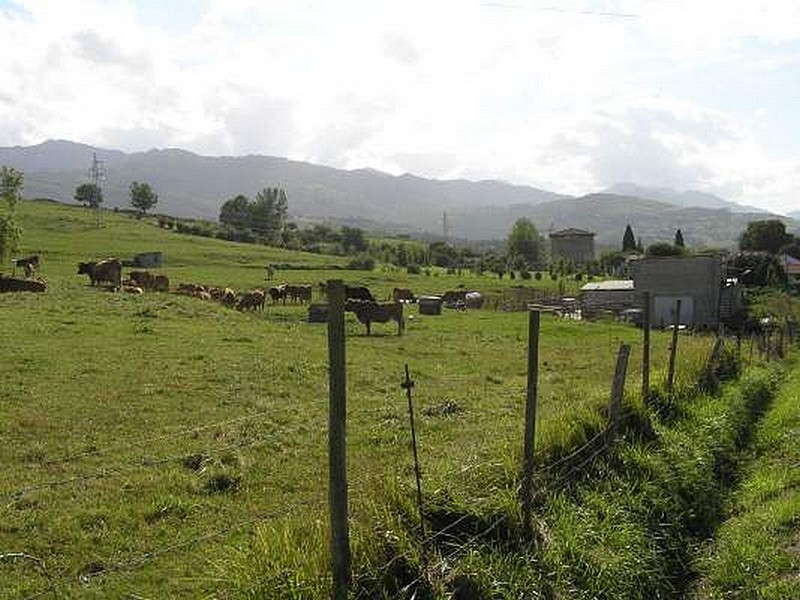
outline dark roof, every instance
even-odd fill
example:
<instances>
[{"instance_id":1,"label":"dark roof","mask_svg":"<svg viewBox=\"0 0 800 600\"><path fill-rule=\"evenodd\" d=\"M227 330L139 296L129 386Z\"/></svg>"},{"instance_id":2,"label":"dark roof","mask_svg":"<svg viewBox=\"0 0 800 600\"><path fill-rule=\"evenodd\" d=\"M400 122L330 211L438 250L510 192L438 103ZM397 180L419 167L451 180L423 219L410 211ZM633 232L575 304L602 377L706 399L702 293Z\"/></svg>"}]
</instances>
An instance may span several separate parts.
<instances>
[{"instance_id":1,"label":"dark roof","mask_svg":"<svg viewBox=\"0 0 800 600\"><path fill-rule=\"evenodd\" d=\"M585 230L574 228L568 228L562 230L550 233L549 237L593 237L597 234Z\"/></svg>"}]
</instances>

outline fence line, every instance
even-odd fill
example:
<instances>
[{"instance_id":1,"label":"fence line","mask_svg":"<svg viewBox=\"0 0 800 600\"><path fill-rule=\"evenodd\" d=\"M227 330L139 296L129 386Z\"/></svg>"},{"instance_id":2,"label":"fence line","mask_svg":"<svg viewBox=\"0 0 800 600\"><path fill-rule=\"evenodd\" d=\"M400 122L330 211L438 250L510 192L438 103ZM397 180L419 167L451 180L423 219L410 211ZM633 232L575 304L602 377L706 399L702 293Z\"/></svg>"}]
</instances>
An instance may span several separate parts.
<instances>
[{"instance_id":1,"label":"fence line","mask_svg":"<svg viewBox=\"0 0 800 600\"><path fill-rule=\"evenodd\" d=\"M400 598L416 584L420 583L428 574L428 572L433 572L442 567L459 553L473 544L479 539L491 533L500 523L507 518L502 514L495 522L484 530L472 536L463 544L458 546L451 552L445 556L423 573L403 587L393 598Z\"/></svg>"}]
</instances>

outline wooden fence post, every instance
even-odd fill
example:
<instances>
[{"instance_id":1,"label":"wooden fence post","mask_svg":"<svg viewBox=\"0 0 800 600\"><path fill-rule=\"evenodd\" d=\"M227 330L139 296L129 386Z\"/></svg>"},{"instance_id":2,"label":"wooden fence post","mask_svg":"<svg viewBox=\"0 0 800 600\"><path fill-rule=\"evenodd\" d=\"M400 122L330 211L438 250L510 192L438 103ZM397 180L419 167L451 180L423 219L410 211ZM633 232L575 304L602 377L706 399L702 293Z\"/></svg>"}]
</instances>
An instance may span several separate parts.
<instances>
[{"instance_id":1,"label":"wooden fence post","mask_svg":"<svg viewBox=\"0 0 800 600\"><path fill-rule=\"evenodd\" d=\"M670 396L673 392L675 369L675 361L677 352L678 334L680 322L681 302L679 298L676 303L674 324L670 349L667 385L667 392Z\"/></svg>"},{"instance_id":2,"label":"wooden fence post","mask_svg":"<svg viewBox=\"0 0 800 600\"><path fill-rule=\"evenodd\" d=\"M710 355L703 372L700 381L700 385L708 392L715 393L718 389L719 381L715 370L720 358L724 340L723 336L717 336Z\"/></svg>"},{"instance_id":3,"label":"wooden fence post","mask_svg":"<svg viewBox=\"0 0 800 600\"><path fill-rule=\"evenodd\" d=\"M521 503L524 529L530 535L531 529L532 482L534 463L535 433L538 386L538 351L540 324L540 312L532 309L529 313L529 322L527 396L526 400L523 467L523 475L521 485Z\"/></svg>"},{"instance_id":4,"label":"wooden fence post","mask_svg":"<svg viewBox=\"0 0 800 600\"><path fill-rule=\"evenodd\" d=\"M642 400L646 401L649 396L650 386L650 331L651 323L650 300L650 293L646 291L643 293L644 301L643 324L642 322L643 332L642 369Z\"/></svg>"},{"instance_id":5,"label":"wooden fence post","mask_svg":"<svg viewBox=\"0 0 800 600\"><path fill-rule=\"evenodd\" d=\"M344 313L345 293L343 282L339 280L329 280L327 288L329 305L328 323L329 373L329 392L330 396L329 417L329 501L331 534L330 545L333 578L332 599L337 600L347 600L350 575L350 557L348 523L348 511L346 457L346 367Z\"/></svg>"},{"instance_id":6,"label":"wooden fence post","mask_svg":"<svg viewBox=\"0 0 800 600\"><path fill-rule=\"evenodd\" d=\"M609 436L610 440L615 440L618 430L620 409L622 401L627 368L631 347L627 344L621 344L618 352L615 373L612 384L608 416L609 420L608 426Z\"/></svg>"}]
</instances>

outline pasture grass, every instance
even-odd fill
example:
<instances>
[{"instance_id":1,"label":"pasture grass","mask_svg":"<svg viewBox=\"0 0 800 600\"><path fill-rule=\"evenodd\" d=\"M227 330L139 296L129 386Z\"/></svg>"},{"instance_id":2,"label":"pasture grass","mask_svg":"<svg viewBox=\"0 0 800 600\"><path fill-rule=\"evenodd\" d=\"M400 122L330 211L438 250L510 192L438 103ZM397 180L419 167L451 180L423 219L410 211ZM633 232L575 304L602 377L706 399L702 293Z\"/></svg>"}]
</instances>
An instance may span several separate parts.
<instances>
[{"instance_id":1,"label":"pasture grass","mask_svg":"<svg viewBox=\"0 0 800 600\"><path fill-rule=\"evenodd\" d=\"M368 284L384 297L396 285L427 293L457 288L509 290L513 282L474 275L414 276L387 268L367 273L324 269L343 259L183 235L157 228L152 222L106 212L102 229L95 229L91 211L44 202L23 202L20 207L25 254L39 252L49 288L45 294L1 294L0 431L0 500L0 547L6 552L24 552L44 561L44 570L21 559L0 562L0 588L11 597L26 597L54 586L63 597L200 597L213 594L258 597L272 583L252 574L280 571L293 597L315 597L325 586L325 545L309 543L324 537L327 485L327 355L325 326L307 323L305 307L268 305L263 313L240 313L209 302L171 294L123 295L92 288L75 273L77 261L158 250L166 254L164 273L174 282L191 281L248 289L262 285L267 262L305 264L310 270L278 272L278 281L314 283L332 277ZM412 470L404 392L399 385L406 362L416 382L417 423L426 492L447 510L469 506L480 515L473 526L515 506L514 480L521 452L526 378L527 315L481 310L422 317L412 308L403 338L391 327L378 325L370 338L352 316L348 316L348 460L355 552L362 564L379 563L387 544L375 544L374 525L401 520ZM626 407L639 412L639 330L613 321L589 323L543 316L536 461L542 466L570 452L603 428L617 348L622 341L633 344ZM708 336L682 336L678 364L678 388L691 389L713 343ZM669 336L653 333L653 382L663 381ZM383 529L383 539L412 551L414 536L393 525ZM497 565L525 560L483 550L473 556ZM398 560L389 576L400 580L415 560ZM539 570L522 568L519 582L542 576ZM360 572L367 581L374 576L369 566Z\"/></svg>"},{"instance_id":2,"label":"pasture grass","mask_svg":"<svg viewBox=\"0 0 800 600\"><path fill-rule=\"evenodd\" d=\"M798 524L800 520L800 477L797 468L800 452L797 441L800 430L800 417L797 406L800 395L800 371L795 368L755 433L748 462L741 481L725 508L729 517L719 528L714 544L710 545L699 563L700 581L694 594L694 598L711 599L731 598L775 600L800 597L800 562Z\"/></svg>"}]
</instances>

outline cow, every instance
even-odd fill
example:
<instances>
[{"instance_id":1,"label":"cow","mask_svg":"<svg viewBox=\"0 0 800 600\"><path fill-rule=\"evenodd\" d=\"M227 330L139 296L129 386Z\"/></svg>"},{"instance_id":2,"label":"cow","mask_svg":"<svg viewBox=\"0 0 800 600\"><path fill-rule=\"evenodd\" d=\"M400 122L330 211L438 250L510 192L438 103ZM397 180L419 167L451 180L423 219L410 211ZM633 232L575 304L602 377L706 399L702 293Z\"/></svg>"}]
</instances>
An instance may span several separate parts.
<instances>
[{"instance_id":1,"label":"cow","mask_svg":"<svg viewBox=\"0 0 800 600\"><path fill-rule=\"evenodd\" d=\"M286 284L283 284L279 286L270 287L268 292L274 304L281 300L285 303L286 298L287 294L287 288Z\"/></svg>"},{"instance_id":2,"label":"cow","mask_svg":"<svg viewBox=\"0 0 800 600\"><path fill-rule=\"evenodd\" d=\"M298 302L302 303L311 301L312 289L310 285L299 286L291 285L286 285L286 294L292 302Z\"/></svg>"},{"instance_id":3,"label":"cow","mask_svg":"<svg viewBox=\"0 0 800 600\"><path fill-rule=\"evenodd\" d=\"M203 286L198 284L188 283L180 283L177 288L176 293L186 295L193 296L197 296L200 292L208 294L208 290ZM210 299L210 293L209 296Z\"/></svg>"},{"instance_id":4,"label":"cow","mask_svg":"<svg viewBox=\"0 0 800 600\"><path fill-rule=\"evenodd\" d=\"M134 286L147 290L154 288L154 282L155 276L151 273L147 271L131 271L129 275L130 280Z\"/></svg>"},{"instance_id":5,"label":"cow","mask_svg":"<svg viewBox=\"0 0 800 600\"><path fill-rule=\"evenodd\" d=\"M395 287L392 293L392 300L395 302L400 302L415 303L416 299L413 293L410 289L403 288L399 288Z\"/></svg>"},{"instance_id":6,"label":"cow","mask_svg":"<svg viewBox=\"0 0 800 600\"><path fill-rule=\"evenodd\" d=\"M398 336L402 335L403 330L405 325L403 315L403 304L398 302L379 303L374 301L362 300L347 300L345 304L345 310L354 313L359 321L366 326L367 336L371 335L371 322L387 323L391 320L397 321L398 326Z\"/></svg>"},{"instance_id":7,"label":"cow","mask_svg":"<svg viewBox=\"0 0 800 600\"><path fill-rule=\"evenodd\" d=\"M462 310L469 308L478 309L482 307L484 300L483 295L478 292L462 290L448 291L443 294L442 299L444 306L448 308L454 308Z\"/></svg>"},{"instance_id":8,"label":"cow","mask_svg":"<svg viewBox=\"0 0 800 600\"><path fill-rule=\"evenodd\" d=\"M368 288L365 286L351 286L345 285L345 294L346 300L353 300L370 301L375 302L375 298Z\"/></svg>"},{"instance_id":9,"label":"cow","mask_svg":"<svg viewBox=\"0 0 800 600\"><path fill-rule=\"evenodd\" d=\"M170 284L168 277L164 275L155 275L153 281L153 290L160 292L168 292Z\"/></svg>"},{"instance_id":10,"label":"cow","mask_svg":"<svg viewBox=\"0 0 800 600\"><path fill-rule=\"evenodd\" d=\"M221 295L219 299L224 306L231 307L235 306L236 302L236 294L234 290L230 288L224 288Z\"/></svg>"},{"instance_id":11,"label":"cow","mask_svg":"<svg viewBox=\"0 0 800 600\"><path fill-rule=\"evenodd\" d=\"M82 262L78 264L78 274L84 274L88 275L92 286L96 286L100 283L104 282L112 284L116 289L122 286L122 264L120 260L116 258L111 258L98 262Z\"/></svg>"},{"instance_id":12,"label":"cow","mask_svg":"<svg viewBox=\"0 0 800 600\"><path fill-rule=\"evenodd\" d=\"M46 282L41 279L19 279L11 277L4 277L0 273L0 293L13 292L45 292L47 288Z\"/></svg>"},{"instance_id":13,"label":"cow","mask_svg":"<svg viewBox=\"0 0 800 600\"><path fill-rule=\"evenodd\" d=\"M464 301L466 308L475 309L480 309L484 303L484 299L483 295L479 292L472 291L466 293Z\"/></svg>"},{"instance_id":14,"label":"cow","mask_svg":"<svg viewBox=\"0 0 800 600\"><path fill-rule=\"evenodd\" d=\"M37 255L22 258L12 259L12 264L14 268L13 274L15 272L17 267L22 267L26 278L32 278L38 269L39 265L39 256Z\"/></svg>"},{"instance_id":15,"label":"cow","mask_svg":"<svg viewBox=\"0 0 800 600\"><path fill-rule=\"evenodd\" d=\"M265 295L263 291L259 289L256 289L242 296L236 306L237 310L243 311L248 309L263 310L265 299Z\"/></svg>"}]
</instances>

